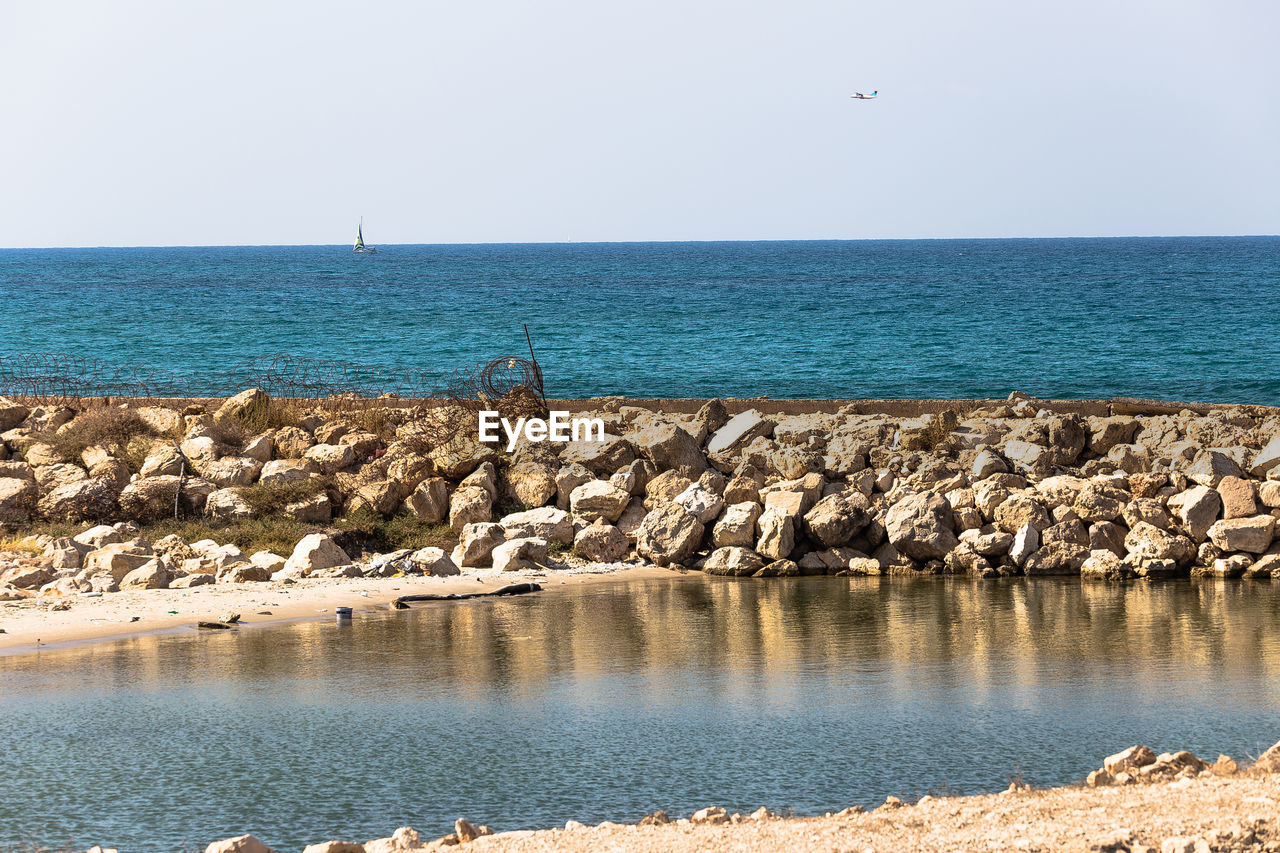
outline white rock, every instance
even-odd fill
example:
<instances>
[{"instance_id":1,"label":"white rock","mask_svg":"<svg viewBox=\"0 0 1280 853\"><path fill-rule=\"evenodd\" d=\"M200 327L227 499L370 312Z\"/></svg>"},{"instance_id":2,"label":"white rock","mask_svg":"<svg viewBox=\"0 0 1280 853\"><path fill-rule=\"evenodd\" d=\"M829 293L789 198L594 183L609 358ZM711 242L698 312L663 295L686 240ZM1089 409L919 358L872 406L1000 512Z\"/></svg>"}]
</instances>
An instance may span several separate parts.
<instances>
[{"instance_id":1,"label":"white rock","mask_svg":"<svg viewBox=\"0 0 1280 853\"><path fill-rule=\"evenodd\" d=\"M545 506L504 516L499 522L508 538L524 538L533 537L546 539L548 542L568 545L573 542L574 534L573 524L568 513L555 507Z\"/></svg>"},{"instance_id":2,"label":"white rock","mask_svg":"<svg viewBox=\"0 0 1280 853\"><path fill-rule=\"evenodd\" d=\"M734 416L713 434L707 445L707 455L717 455L728 451L738 444L745 445L758 436L767 434L772 428L773 424L762 416L758 411L752 409Z\"/></svg>"},{"instance_id":3,"label":"white rock","mask_svg":"<svg viewBox=\"0 0 1280 853\"><path fill-rule=\"evenodd\" d=\"M630 501L631 493L602 480L592 479L574 488L570 495L570 506L574 515L589 522L601 518L612 523L618 519Z\"/></svg>"},{"instance_id":4,"label":"white rock","mask_svg":"<svg viewBox=\"0 0 1280 853\"><path fill-rule=\"evenodd\" d=\"M717 548L733 546L753 548L756 540L755 534L756 524L762 512L761 505L753 502L743 502L728 506L714 526L712 532L712 541Z\"/></svg>"},{"instance_id":5,"label":"white rock","mask_svg":"<svg viewBox=\"0 0 1280 853\"><path fill-rule=\"evenodd\" d=\"M545 564L547 557L548 542L544 539L533 537L510 539L494 547L491 553L494 569L500 571L515 571L539 568L539 564Z\"/></svg>"},{"instance_id":6,"label":"white rock","mask_svg":"<svg viewBox=\"0 0 1280 853\"><path fill-rule=\"evenodd\" d=\"M1014 536L1013 542L1009 552L1010 559L1018 566L1024 565L1028 558L1039 548L1040 536L1036 528L1027 523L1019 528Z\"/></svg>"},{"instance_id":7,"label":"white rock","mask_svg":"<svg viewBox=\"0 0 1280 853\"><path fill-rule=\"evenodd\" d=\"M674 502L683 507L698 519L701 523L706 524L716 518L724 507L724 501L720 496L709 490L699 483L693 483L675 498Z\"/></svg>"},{"instance_id":8,"label":"white rock","mask_svg":"<svg viewBox=\"0 0 1280 853\"><path fill-rule=\"evenodd\" d=\"M350 564L353 560L327 534L315 533L306 536L296 545L284 568L284 572L306 576L312 572Z\"/></svg>"}]
</instances>

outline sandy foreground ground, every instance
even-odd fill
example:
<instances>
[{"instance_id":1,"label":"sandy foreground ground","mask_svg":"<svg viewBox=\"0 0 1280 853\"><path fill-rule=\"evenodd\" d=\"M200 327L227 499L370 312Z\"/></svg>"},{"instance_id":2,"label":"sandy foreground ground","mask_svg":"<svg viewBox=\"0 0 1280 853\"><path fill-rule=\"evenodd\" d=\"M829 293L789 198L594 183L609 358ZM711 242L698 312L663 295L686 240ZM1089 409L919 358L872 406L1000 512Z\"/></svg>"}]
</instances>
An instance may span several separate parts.
<instances>
[{"instance_id":1,"label":"sandy foreground ground","mask_svg":"<svg viewBox=\"0 0 1280 853\"><path fill-rule=\"evenodd\" d=\"M925 798L919 804L879 808L867 813L791 819L742 819L742 823L696 824L686 820L660 826L604 824L598 827L503 833L479 838L462 847L479 851L553 851L751 851L811 851L825 853L896 853L900 851L1109 851L1195 853L1214 851L1280 851L1280 774L1243 774L1226 777L1208 775L1169 783L1107 788L1074 787L961 797Z\"/></svg>"},{"instance_id":2,"label":"sandy foreground ground","mask_svg":"<svg viewBox=\"0 0 1280 853\"><path fill-rule=\"evenodd\" d=\"M532 580L549 591L563 585L674 576L670 570L653 567L626 567L595 565L562 571L538 572L503 572L476 569L455 577L424 577L329 579L302 579L290 585L275 583L215 584L187 589L131 590L90 598L77 597L52 599L71 603L68 610L48 610L49 599L0 603L0 654L23 654L43 648L134 636L152 632L195 631L197 621L220 621L227 613L239 613L241 629L303 619L334 618L335 607L351 606L355 613L385 607L398 596L428 593L443 594L480 592Z\"/></svg>"}]
</instances>

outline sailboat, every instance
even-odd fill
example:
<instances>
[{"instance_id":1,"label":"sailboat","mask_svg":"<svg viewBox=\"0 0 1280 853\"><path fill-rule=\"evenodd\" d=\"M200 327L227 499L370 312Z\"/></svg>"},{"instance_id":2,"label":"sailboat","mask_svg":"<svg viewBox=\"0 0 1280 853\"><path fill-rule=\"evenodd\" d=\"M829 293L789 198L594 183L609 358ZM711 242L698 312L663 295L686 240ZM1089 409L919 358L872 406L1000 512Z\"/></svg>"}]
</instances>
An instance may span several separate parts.
<instances>
[{"instance_id":1,"label":"sailboat","mask_svg":"<svg viewBox=\"0 0 1280 853\"><path fill-rule=\"evenodd\" d=\"M362 218L361 218L355 242L353 248L353 253L377 253L377 246L366 245L363 239L362 230Z\"/></svg>"}]
</instances>

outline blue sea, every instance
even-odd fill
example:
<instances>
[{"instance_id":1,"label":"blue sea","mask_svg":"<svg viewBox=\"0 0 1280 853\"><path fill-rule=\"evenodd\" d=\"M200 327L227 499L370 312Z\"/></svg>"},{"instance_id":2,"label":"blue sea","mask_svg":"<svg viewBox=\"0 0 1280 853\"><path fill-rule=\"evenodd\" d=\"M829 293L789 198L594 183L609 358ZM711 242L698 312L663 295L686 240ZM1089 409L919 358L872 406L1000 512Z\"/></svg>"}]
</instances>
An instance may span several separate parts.
<instances>
[{"instance_id":1,"label":"blue sea","mask_svg":"<svg viewBox=\"0 0 1280 853\"><path fill-rule=\"evenodd\" d=\"M771 396L776 398L1003 397L1013 390L1060 398L1148 397L1181 400L1280 404L1280 237L1203 238L955 240L381 246L378 255L354 255L347 246L27 249L0 250L0 358L30 351L67 353L112 364L141 362L178 377L195 394L235 363L273 354L444 373L494 358L528 352L522 325L527 323L550 397L618 394L647 397Z\"/></svg>"}]
</instances>

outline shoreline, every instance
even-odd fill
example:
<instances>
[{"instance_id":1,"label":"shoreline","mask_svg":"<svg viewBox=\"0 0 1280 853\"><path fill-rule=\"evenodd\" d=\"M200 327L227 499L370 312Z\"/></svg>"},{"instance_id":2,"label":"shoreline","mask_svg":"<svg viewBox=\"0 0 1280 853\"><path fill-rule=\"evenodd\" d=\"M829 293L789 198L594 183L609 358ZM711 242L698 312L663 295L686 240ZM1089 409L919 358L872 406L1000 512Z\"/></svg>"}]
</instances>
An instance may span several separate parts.
<instances>
[{"instance_id":1,"label":"shoreline","mask_svg":"<svg viewBox=\"0 0 1280 853\"><path fill-rule=\"evenodd\" d=\"M622 567L587 567L552 573L532 571L501 572L488 570L447 577L411 576L396 578L331 578L301 579L290 585L253 583L209 585L187 589L127 590L94 598L75 598L70 610L52 611L41 608L36 600L0 603L0 658L130 639L155 634L173 634L196 630L197 621L217 620L229 610L241 613L236 628L257 628L335 618L334 607L352 606L355 614L386 609L392 600L400 596L423 593L450 594L494 589L511 583L540 582L548 593L565 584L626 582L672 576L671 570L650 566Z\"/></svg>"}]
</instances>

